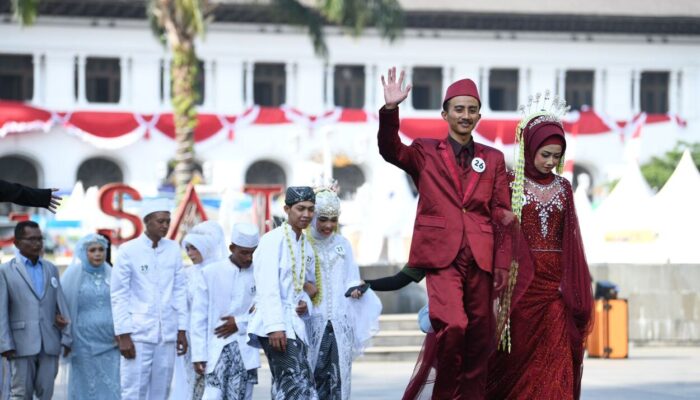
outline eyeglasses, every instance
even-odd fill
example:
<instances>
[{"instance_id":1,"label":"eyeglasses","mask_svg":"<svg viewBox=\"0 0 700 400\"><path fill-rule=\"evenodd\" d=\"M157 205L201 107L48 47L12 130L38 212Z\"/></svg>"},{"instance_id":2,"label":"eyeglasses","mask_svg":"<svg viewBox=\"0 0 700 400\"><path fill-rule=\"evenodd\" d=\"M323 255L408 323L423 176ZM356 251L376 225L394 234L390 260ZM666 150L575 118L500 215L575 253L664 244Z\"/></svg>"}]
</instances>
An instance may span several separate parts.
<instances>
[{"instance_id":1,"label":"eyeglasses","mask_svg":"<svg viewBox=\"0 0 700 400\"><path fill-rule=\"evenodd\" d=\"M20 240L36 243L41 243L45 240L44 239L43 237L27 237L23 238L18 239Z\"/></svg>"}]
</instances>

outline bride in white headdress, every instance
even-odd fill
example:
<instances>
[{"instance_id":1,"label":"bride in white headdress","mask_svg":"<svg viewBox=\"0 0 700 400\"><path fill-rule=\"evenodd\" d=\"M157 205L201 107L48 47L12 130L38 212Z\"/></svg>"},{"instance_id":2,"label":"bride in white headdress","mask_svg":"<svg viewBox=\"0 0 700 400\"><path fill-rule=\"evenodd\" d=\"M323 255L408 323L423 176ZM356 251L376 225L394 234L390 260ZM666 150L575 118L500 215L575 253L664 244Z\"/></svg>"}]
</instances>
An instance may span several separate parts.
<instances>
[{"instance_id":1,"label":"bride in white headdress","mask_svg":"<svg viewBox=\"0 0 700 400\"><path fill-rule=\"evenodd\" d=\"M314 304L311 318L307 320L307 330L310 340L308 353L319 398L335 400L345 400L350 398L351 374L351 362L363 352L372 336L378 332L378 320L382 307L379 299L370 289L363 293L355 287L362 284L358 266L354 261L352 249L348 240L338 233L338 220L340 213L340 201L334 187L316 189L316 199L314 216L309 229L311 234L309 236L315 251L316 263L316 293L312 300Z\"/></svg>"},{"instance_id":2,"label":"bride in white headdress","mask_svg":"<svg viewBox=\"0 0 700 400\"><path fill-rule=\"evenodd\" d=\"M187 301L188 317L191 310L196 283L195 275L200 273L205 266L224 257L226 249L223 230L216 221L205 221L194 226L182 240L182 246L194 265L184 269L187 283ZM195 373L191 359L191 349L183 356L176 359L170 394L170 400L184 399L201 400L204 390L204 376ZM188 343L190 343L190 329L188 329Z\"/></svg>"}]
</instances>

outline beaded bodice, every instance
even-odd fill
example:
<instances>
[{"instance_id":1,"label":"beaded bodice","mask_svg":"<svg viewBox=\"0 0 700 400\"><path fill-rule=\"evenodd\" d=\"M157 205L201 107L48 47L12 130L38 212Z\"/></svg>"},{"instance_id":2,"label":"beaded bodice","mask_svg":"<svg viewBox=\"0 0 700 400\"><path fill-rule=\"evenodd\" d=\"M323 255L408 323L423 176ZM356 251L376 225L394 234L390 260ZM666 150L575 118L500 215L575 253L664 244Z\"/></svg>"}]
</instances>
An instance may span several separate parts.
<instances>
[{"instance_id":1,"label":"beaded bodice","mask_svg":"<svg viewBox=\"0 0 700 400\"><path fill-rule=\"evenodd\" d=\"M524 185L524 203L522 213L522 229L532 251L545 250L562 250L563 226L566 201L565 179L556 175L554 179L550 184L540 184L525 177Z\"/></svg>"},{"instance_id":2,"label":"beaded bodice","mask_svg":"<svg viewBox=\"0 0 700 400\"><path fill-rule=\"evenodd\" d=\"M346 301L344 297L346 286L345 256L346 256L344 247L336 235L331 236L333 237L323 240L318 240L315 244L315 249L317 252L321 266L322 288L323 293L320 307L326 319L331 319L345 315Z\"/></svg>"}]
</instances>

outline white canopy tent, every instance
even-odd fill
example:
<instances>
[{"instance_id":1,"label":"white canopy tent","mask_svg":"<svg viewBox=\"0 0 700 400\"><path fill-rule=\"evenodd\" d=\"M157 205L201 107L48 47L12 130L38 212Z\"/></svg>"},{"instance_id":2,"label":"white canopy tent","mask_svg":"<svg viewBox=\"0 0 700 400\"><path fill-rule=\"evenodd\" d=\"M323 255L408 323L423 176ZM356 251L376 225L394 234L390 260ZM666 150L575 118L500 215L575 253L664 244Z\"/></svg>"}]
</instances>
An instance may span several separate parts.
<instances>
[{"instance_id":1,"label":"white canopy tent","mask_svg":"<svg viewBox=\"0 0 700 400\"><path fill-rule=\"evenodd\" d=\"M612 263L627 262L646 263L663 261L656 250L656 239L652 224L649 218L649 209L653 193L648 184L642 175L638 163L634 160L629 160L621 178L610 194L595 211L595 225L598 231L600 245L589 250L589 262L605 262Z\"/></svg>"},{"instance_id":2,"label":"white canopy tent","mask_svg":"<svg viewBox=\"0 0 700 400\"><path fill-rule=\"evenodd\" d=\"M700 175L692 159L690 152L686 150L670 178L652 201L652 221L658 234L658 244L666 256L667 263L700 263L700 250L698 246L698 227L700 227L700 212L696 209L700 198Z\"/></svg>"}]
</instances>

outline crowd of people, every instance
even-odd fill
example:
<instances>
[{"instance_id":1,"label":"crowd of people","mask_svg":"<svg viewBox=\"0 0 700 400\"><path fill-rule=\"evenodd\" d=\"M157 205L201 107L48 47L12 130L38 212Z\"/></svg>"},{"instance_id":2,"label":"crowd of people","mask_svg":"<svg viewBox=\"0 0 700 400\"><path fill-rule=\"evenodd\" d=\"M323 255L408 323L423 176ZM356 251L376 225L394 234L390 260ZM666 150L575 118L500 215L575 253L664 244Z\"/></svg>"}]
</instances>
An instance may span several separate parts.
<instances>
[{"instance_id":1,"label":"crowd of people","mask_svg":"<svg viewBox=\"0 0 700 400\"><path fill-rule=\"evenodd\" d=\"M591 324L592 302L591 286L569 182L553 172L563 166L566 141L561 119L567 108L561 99L537 95L522 110L524 115L516 131L519 152L509 173L502 152L475 142L471 134L480 119L481 103L476 84L465 78L447 87L442 114L449 127L446 139L418 139L408 146L399 140L399 105L412 89L393 67L382 80L386 105L379 112L378 151L386 161L406 171L417 185L419 198L408 265L394 276L363 282L349 242L339 232L340 201L335 187L288 187L285 194L286 221L261 237L255 225L235 224L228 244L218 223L207 220L193 227L179 244L166 238L170 223L169 204L158 200L143 204L144 235L122 245L113 268L106 261L107 241L98 234L87 235L77 245L73 262L60 278L56 266L42 258L42 232L34 221L19 222L15 229L16 258L0 266L0 352L11 364L10 396L14 399L51 399L61 356L65 360L69 399L251 399L263 349L272 375L271 399L342 400L350 399L352 363L378 329L381 302L371 289L388 292L425 278L429 301L419 325L428 334L403 399L579 399L584 345ZM183 250L194 265L183 267Z\"/></svg>"},{"instance_id":2,"label":"crowd of people","mask_svg":"<svg viewBox=\"0 0 700 400\"><path fill-rule=\"evenodd\" d=\"M100 234L88 234L77 243L74 260L61 277L53 264L42 257L43 239L39 225L31 221L19 222L15 229L16 258L0 267L0 306L4 313L0 323L0 351L11 367L9 393L11 399L52 399L59 366L65 369L68 399L251 399L260 363L260 348L265 351L273 374L272 396L276 399L304 398L349 399L351 361L363 351L372 335L377 332L381 303L371 291L364 292L348 241L337 233L340 202L334 188L318 188L319 207L315 207L317 194L311 187L289 187L286 196L287 221L261 238L256 225L241 223L234 225L228 247L220 224L209 220L194 226L179 244L166 238L170 224L169 202L160 200L145 203L141 211L145 229L143 235L122 245L113 267L105 261L109 242ZM183 267L183 250L193 264Z\"/></svg>"}]
</instances>

